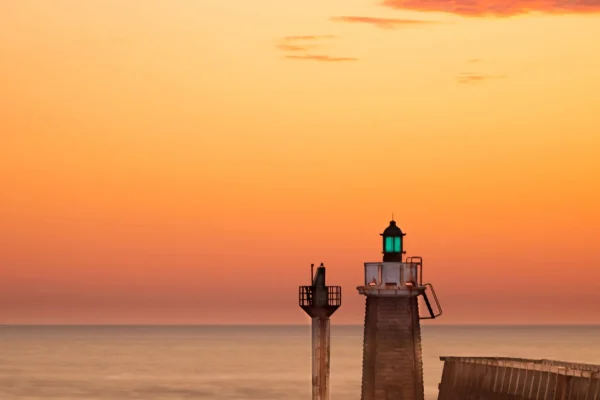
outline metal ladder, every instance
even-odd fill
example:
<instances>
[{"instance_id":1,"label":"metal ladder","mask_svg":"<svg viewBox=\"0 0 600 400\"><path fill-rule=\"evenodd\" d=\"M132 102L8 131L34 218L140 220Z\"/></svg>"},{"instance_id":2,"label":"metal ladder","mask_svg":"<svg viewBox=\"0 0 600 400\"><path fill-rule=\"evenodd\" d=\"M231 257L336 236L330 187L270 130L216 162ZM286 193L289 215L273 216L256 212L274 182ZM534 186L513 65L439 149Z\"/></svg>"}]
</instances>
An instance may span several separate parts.
<instances>
[{"instance_id":1,"label":"metal ladder","mask_svg":"<svg viewBox=\"0 0 600 400\"><path fill-rule=\"evenodd\" d=\"M434 319L442 315L442 309L432 284L430 283L426 283L422 285L425 289L423 290L422 295L428 309L430 316L424 317L418 317L421 319ZM431 288L431 293L436 304L436 306L439 312L435 314L431 306L431 304L427 296L426 291L427 287Z\"/></svg>"}]
</instances>

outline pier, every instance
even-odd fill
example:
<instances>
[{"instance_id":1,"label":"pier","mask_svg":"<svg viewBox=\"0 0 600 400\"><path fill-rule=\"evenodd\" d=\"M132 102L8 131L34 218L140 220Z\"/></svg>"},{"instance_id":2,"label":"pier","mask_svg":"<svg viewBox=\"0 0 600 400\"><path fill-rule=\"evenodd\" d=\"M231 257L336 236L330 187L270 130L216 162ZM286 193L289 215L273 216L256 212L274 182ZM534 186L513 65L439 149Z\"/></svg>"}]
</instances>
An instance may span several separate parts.
<instances>
[{"instance_id":1,"label":"pier","mask_svg":"<svg viewBox=\"0 0 600 400\"><path fill-rule=\"evenodd\" d=\"M489 357L440 357L444 364L438 400L592 400L600 400L600 365L573 363L543 359L538 360L515 358Z\"/></svg>"}]
</instances>

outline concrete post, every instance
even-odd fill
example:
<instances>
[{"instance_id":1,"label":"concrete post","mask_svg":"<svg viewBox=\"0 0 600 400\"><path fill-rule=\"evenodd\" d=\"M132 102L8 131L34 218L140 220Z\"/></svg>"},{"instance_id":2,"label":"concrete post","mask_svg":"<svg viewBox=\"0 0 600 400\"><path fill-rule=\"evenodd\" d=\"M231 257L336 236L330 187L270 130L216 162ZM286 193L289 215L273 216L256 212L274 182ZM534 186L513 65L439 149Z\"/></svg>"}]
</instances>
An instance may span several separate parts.
<instances>
[{"instance_id":1,"label":"concrete post","mask_svg":"<svg viewBox=\"0 0 600 400\"><path fill-rule=\"evenodd\" d=\"M341 305L341 288L338 286L325 286L325 268L322 263L313 278L311 286L301 286L299 303L301 308L311 317L312 321L311 343L312 347L312 400L329 400L330 345L330 317ZM312 275L312 266L311 267L311 277Z\"/></svg>"},{"instance_id":2,"label":"concrete post","mask_svg":"<svg viewBox=\"0 0 600 400\"><path fill-rule=\"evenodd\" d=\"M312 395L313 400L329 400L329 382L330 360L330 318L316 317L312 319L312 347L313 351L312 376L312 382L313 386Z\"/></svg>"}]
</instances>

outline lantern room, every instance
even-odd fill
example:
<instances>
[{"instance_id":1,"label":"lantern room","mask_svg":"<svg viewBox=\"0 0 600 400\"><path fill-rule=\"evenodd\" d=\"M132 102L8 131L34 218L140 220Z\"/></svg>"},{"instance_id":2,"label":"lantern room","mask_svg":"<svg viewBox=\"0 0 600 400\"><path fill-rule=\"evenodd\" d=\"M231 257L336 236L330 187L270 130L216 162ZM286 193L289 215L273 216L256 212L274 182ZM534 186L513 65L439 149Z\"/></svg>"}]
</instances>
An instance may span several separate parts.
<instances>
[{"instance_id":1,"label":"lantern room","mask_svg":"<svg viewBox=\"0 0 600 400\"><path fill-rule=\"evenodd\" d=\"M403 243L403 238L406 234L399 228L393 219L381 235L383 240L382 242L383 246L383 262L402 262L402 255L405 254Z\"/></svg>"}]
</instances>

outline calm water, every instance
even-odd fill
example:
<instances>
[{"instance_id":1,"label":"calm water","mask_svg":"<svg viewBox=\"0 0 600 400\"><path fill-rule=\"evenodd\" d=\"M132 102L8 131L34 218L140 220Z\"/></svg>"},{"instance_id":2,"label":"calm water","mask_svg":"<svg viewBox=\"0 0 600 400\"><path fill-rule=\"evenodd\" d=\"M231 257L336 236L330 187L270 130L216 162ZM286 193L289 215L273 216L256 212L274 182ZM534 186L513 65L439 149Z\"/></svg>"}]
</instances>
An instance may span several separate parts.
<instances>
[{"instance_id":1,"label":"calm water","mask_svg":"<svg viewBox=\"0 0 600 400\"><path fill-rule=\"evenodd\" d=\"M310 332L308 326L217 327L197 326L193 327L0 327L0 400L83 400L254 399L306 400L310 398ZM426 397L435 400L442 367L438 357L442 355L507 356L556 359L600 364L600 327L458 327L429 325L423 327L423 343ZM332 353L331 400L360 400L362 326L332 326Z\"/></svg>"}]
</instances>

